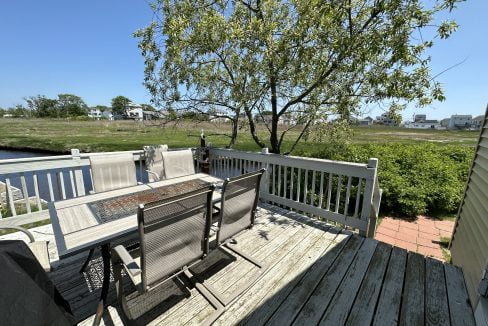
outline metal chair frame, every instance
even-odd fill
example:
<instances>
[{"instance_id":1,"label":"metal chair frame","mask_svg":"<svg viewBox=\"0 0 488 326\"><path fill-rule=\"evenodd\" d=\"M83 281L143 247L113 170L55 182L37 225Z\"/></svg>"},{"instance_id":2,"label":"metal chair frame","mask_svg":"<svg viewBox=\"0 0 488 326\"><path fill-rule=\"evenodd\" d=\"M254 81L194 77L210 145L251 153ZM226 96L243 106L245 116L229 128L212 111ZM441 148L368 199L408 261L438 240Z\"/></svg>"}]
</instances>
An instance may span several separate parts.
<instances>
[{"instance_id":1,"label":"metal chair frame","mask_svg":"<svg viewBox=\"0 0 488 326\"><path fill-rule=\"evenodd\" d=\"M144 219L144 213L145 209L144 205L140 205L137 214L140 243L141 266L139 267L126 248L120 245L112 249L112 259L116 284L117 298L122 310L125 319L128 320L125 310L127 303L123 294L122 276L121 271L123 267L141 295L159 287L166 282L181 274L185 275L188 279L216 310L207 320L205 324L210 324L216 320L224 311L224 307L207 288L197 281L196 277L191 273L190 268L204 259L207 255L209 251L209 241L210 229L212 218L212 196L215 186L210 186L179 195L153 203L151 207L159 207L167 205L202 194L207 193L207 198L205 218L205 227L203 243L202 256L190 264L183 266L177 271L161 279L161 281L148 287L145 271L146 267L145 259L146 251L144 244L144 228L145 224ZM191 208L177 214L179 215L188 213L195 210L195 208Z\"/></svg>"}]
</instances>

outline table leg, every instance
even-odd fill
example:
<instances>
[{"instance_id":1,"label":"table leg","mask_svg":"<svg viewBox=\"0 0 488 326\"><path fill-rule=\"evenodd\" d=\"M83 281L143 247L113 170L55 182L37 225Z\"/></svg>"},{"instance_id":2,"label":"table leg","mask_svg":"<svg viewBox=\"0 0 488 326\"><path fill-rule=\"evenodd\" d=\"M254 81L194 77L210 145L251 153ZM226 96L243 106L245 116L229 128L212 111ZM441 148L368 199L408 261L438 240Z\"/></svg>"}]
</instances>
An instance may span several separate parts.
<instances>
[{"instance_id":1,"label":"table leg","mask_svg":"<svg viewBox=\"0 0 488 326\"><path fill-rule=\"evenodd\" d=\"M86 260L80 270L79 273L83 273L86 269L86 268L88 265L93 255L95 249L90 249L90 250L86 259Z\"/></svg>"},{"instance_id":2,"label":"table leg","mask_svg":"<svg viewBox=\"0 0 488 326\"><path fill-rule=\"evenodd\" d=\"M106 303L109 288L110 280L110 244L106 244L101 246L101 251L103 263L103 280L101 294L99 303L97 309L95 319L93 325L98 326L104 311L104 307Z\"/></svg>"}]
</instances>

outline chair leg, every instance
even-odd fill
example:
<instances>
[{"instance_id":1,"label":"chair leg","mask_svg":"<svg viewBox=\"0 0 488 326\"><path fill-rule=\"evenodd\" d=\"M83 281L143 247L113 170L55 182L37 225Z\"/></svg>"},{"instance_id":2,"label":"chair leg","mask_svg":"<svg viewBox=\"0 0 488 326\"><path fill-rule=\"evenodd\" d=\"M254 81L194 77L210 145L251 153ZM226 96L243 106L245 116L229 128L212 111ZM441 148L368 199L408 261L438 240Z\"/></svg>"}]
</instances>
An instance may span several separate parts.
<instances>
[{"instance_id":1,"label":"chair leg","mask_svg":"<svg viewBox=\"0 0 488 326\"><path fill-rule=\"evenodd\" d=\"M94 250L96 249L90 249L90 250L86 259L84 263L79 271L80 274L84 272L86 269L94 253Z\"/></svg>"},{"instance_id":2,"label":"chair leg","mask_svg":"<svg viewBox=\"0 0 488 326\"><path fill-rule=\"evenodd\" d=\"M201 285L207 289L215 298L217 298L224 307L228 305L232 302L239 296L257 282L262 275L267 269L264 264L258 261L252 257L237 249L230 246L228 242L223 244L227 248L250 262L259 268L259 270L250 280L235 291L235 294L227 298L220 293L212 286L201 281Z\"/></svg>"},{"instance_id":3,"label":"chair leg","mask_svg":"<svg viewBox=\"0 0 488 326\"><path fill-rule=\"evenodd\" d=\"M225 307L217 297L204 285L196 280L196 276L192 274L190 270L186 269L183 273L190 281L205 299L216 309L212 315L207 318L203 325L210 325L222 315L225 311Z\"/></svg>"}]
</instances>

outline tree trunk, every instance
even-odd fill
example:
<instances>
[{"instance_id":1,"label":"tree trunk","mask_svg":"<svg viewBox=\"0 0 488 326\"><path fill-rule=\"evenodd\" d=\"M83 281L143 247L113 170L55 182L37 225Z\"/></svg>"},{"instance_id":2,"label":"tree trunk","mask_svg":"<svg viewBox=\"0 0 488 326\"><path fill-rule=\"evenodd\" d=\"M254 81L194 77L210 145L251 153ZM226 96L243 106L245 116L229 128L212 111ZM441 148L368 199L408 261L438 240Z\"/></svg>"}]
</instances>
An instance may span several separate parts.
<instances>
[{"instance_id":1,"label":"tree trunk","mask_svg":"<svg viewBox=\"0 0 488 326\"><path fill-rule=\"evenodd\" d=\"M235 145L238 133L239 114L237 113L236 117L233 119L232 120L232 124L231 139L227 147L230 148L231 148Z\"/></svg>"},{"instance_id":2,"label":"tree trunk","mask_svg":"<svg viewBox=\"0 0 488 326\"><path fill-rule=\"evenodd\" d=\"M279 118L277 106L276 83L276 79L274 75L274 71L272 63L270 65L271 75L270 79L271 97L272 115L271 128L270 141L271 149L271 153L280 154L280 144L278 138L278 124Z\"/></svg>"}]
</instances>

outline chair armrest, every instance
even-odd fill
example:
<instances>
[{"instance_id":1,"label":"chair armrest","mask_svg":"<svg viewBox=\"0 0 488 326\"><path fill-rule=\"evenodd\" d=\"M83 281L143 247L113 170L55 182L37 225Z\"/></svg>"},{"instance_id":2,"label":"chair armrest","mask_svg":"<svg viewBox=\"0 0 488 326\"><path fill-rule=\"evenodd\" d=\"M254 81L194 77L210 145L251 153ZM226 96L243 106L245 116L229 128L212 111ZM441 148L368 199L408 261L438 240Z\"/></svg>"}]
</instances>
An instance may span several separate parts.
<instances>
[{"instance_id":1,"label":"chair armrest","mask_svg":"<svg viewBox=\"0 0 488 326\"><path fill-rule=\"evenodd\" d=\"M141 282L141 269L137 263L124 246L118 245L112 249L112 255L114 263L120 262L136 287L140 286Z\"/></svg>"},{"instance_id":2,"label":"chair armrest","mask_svg":"<svg viewBox=\"0 0 488 326\"><path fill-rule=\"evenodd\" d=\"M160 176L156 173L152 171L148 170L146 170L147 173L153 175L155 177L155 181L160 181Z\"/></svg>"},{"instance_id":3,"label":"chair armrest","mask_svg":"<svg viewBox=\"0 0 488 326\"><path fill-rule=\"evenodd\" d=\"M0 229L9 229L16 230L22 232L27 235L31 243L35 241L34 237L31 232L24 228L16 226L0 226Z\"/></svg>"}]
</instances>

